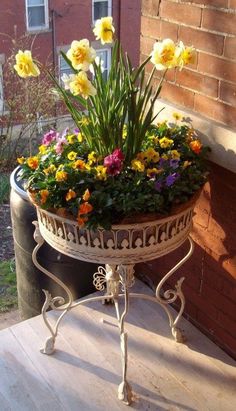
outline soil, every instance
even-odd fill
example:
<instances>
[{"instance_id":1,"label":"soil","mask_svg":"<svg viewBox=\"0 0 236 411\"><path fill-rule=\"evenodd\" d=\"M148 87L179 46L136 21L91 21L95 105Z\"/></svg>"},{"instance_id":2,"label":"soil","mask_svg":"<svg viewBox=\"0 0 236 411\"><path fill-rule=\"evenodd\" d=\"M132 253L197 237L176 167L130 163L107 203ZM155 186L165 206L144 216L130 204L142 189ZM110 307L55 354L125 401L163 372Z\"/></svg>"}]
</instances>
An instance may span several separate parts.
<instances>
[{"instance_id":1,"label":"soil","mask_svg":"<svg viewBox=\"0 0 236 411\"><path fill-rule=\"evenodd\" d=\"M0 207L0 261L9 260L14 258L14 245L12 231L12 226L10 212L10 204L2 204ZM14 309L4 313L0 313L0 330L4 328L10 327L12 325L21 321L19 314L19 310Z\"/></svg>"}]
</instances>

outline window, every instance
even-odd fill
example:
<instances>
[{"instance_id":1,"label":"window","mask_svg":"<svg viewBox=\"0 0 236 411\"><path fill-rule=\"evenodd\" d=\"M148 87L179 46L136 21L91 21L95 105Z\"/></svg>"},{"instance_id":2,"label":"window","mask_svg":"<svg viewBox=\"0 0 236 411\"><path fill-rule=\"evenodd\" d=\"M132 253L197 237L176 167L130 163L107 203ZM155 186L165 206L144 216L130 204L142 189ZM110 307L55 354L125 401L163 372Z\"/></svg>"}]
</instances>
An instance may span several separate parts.
<instances>
[{"instance_id":1,"label":"window","mask_svg":"<svg viewBox=\"0 0 236 411\"><path fill-rule=\"evenodd\" d=\"M100 49L96 50L97 55L101 60L102 61L103 75L104 78L107 79L110 68L111 60L111 49L109 48L107 49Z\"/></svg>"},{"instance_id":2,"label":"window","mask_svg":"<svg viewBox=\"0 0 236 411\"><path fill-rule=\"evenodd\" d=\"M62 55L60 53L59 58L59 81L61 81L61 78L63 75L64 74L68 75L74 73L70 66L67 63L64 59ZM65 53L65 50L64 51Z\"/></svg>"},{"instance_id":3,"label":"window","mask_svg":"<svg viewBox=\"0 0 236 411\"><path fill-rule=\"evenodd\" d=\"M92 0L92 12L93 22L103 17L110 16L112 15L112 0Z\"/></svg>"},{"instance_id":4,"label":"window","mask_svg":"<svg viewBox=\"0 0 236 411\"><path fill-rule=\"evenodd\" d=\"M48 0L25 0L26 2L26 14L27 30L30 31L37 31L47 29L49 26L48 5Z\"/></svg>"}]
</instances>

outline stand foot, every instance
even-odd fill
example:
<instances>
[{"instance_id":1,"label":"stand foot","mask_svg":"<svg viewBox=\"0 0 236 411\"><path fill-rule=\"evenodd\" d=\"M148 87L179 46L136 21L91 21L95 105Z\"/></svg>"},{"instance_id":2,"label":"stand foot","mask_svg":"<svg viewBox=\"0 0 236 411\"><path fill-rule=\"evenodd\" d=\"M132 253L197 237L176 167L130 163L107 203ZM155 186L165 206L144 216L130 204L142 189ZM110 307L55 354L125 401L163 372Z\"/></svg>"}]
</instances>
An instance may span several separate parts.
<instances>
[{"instance_id":1,"label":"stand foot","mask_svg":"<svg viewBox=\"0 0 236 411\"><path fill-rule=\"evenodd\" d=\"M176 342L181 343L185 342L186 340L180 329L177 326L183 313L185 304L185 299L184 295L182 291L182 284L184 280L184 277L181 277L177 282L174 289L170 289L166 291L162 294L162 288L164 284L171 275L181 266L189 259L193 252L194 246L193 242L189 236L188 238L190 246L188 253L165 275L159 283L156 289L156 298L158 303L163 307L166 312L168 316L172 334ZM175 319L174 318L169 307L169 305L175 302L178 297L181 303L179 312Z\"/></svg>"},{"instance_id":2,"label":"stand foot","mask_svg":"<svg viewBox=\"0 0 236 411\"><path fill-rule=\"evenodd\" d=\"M133 396L132 389L130 385L127 381L124 381L119 385L118 390L118 399L123 402L125 403L123 404L130 405L132 402Z\"/></svg>"},{"instance_id":3,"label":"stand foot","mask_svg":"<svg viewBox=\"0 0 236 411\"><path fill-rule=\"evenodd\" d=\"M55 338L51 337L48 337L48 338L45 343L45 347L39 350L43 354L49 355L53 354L53 353L55 350L54 346L55 344Z\"/></svg>"}]
</instances>

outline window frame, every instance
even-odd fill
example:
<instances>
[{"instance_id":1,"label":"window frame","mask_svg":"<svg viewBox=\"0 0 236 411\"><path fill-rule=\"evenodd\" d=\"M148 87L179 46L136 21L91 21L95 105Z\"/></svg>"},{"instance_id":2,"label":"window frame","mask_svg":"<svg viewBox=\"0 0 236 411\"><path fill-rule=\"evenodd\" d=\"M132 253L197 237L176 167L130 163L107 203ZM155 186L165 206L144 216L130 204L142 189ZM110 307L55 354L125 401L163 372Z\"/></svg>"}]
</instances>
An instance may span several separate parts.
<instances>
[{"instance_id":1,"label":"window frame","mask_svg":"<svg viewBox=\"0 0 236 411\"><path fill-rule=\"evenodd\" d=\"M60 85L62 82L61 78L64 73L67 74L65 70L64 72L61 71L62 65L61 63L64 62L67 64L63 57L60 53L60 51L62 51L66 54L67 50L68 51L70 47L68 44L68 46L58 47L58 74L59 80L58 78ZM69 65L67 70L71 70L69 74L73 74L74 73L72 69L71 69Z\"/></svg>"},{"instance_id":2,"label":"window frame","mask_svg":"<svg viewBox=\"0 0 236 411\"><path fill-rule=\"evenodd\" d=\"M45 19L45 25L41 26L30 26L29 23L29 15L28 11L29 7L40 7L38 6L29 6L28 4L28 0L25 0L25 5L26 19L26 23L27 31L30 32L44 31L49 29L49 9L48 0L42 0L42 2L45 3L41 6L44 7Z\"/></svg>"},{"instance_id":3,"label":"window frame","mask_svg":"<svg viewBox=\"0 0 236 411\"><path fill-rule=\"evenodd\" d=\"M108 76L111 66L111 60L112 48L110 47L101 47L96 49L96 53L101 52L107 52L107 74Z\"/></svg>"},{"instance_id":4,"label":"window frame","mask_svg":"<svg viewBox=\"0 0 236 411\"><path fill-rule=\"evenodd\" d=\"M112 0L92 0L92 22L94 26L96 22L96 20L94 18L94 4L97 3L104 1L107 1L108 5L108 12L107 16L112 16Z\"/></svg>"}]
</instances>

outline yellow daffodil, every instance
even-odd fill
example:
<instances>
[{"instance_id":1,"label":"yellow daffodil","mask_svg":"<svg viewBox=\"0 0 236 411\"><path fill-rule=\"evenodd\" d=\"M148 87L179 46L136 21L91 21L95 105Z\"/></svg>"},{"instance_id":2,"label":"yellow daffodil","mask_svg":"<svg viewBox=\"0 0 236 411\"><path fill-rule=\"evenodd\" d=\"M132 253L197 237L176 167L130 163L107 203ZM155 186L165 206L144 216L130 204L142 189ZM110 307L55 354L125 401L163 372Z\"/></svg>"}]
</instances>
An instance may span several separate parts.
<instances>
[{"instance_id":1,"label":"yellow daffodil","mask_svg":"<svg viewBox=\"0 0 236 411\"><path fill-rule=\"evenodd\" d=\"M68 173L64 171L57 171L55 177L56 181L61 182L66 181L68 177Z\"/></svg>"},{"instance_id":2,"label":"yellow daffodil","mask_svg":"<svg viewBox=\"0 0 236 411\"><path fill-rule=\"evenodd\" d=\"M100 165L95 168L96 172L96 175L99 180L106 180L107 178L107 168L101 165Z\"/></svg>"},{"instance_id":3,"label":"yellow daffodil","mask_svg":"<svg viewBox=\"0 0 236 411\"><path fill-rule=\"evenodd\" d=\"M23 157L19 157L18 159L17 157L17 161L20 165L23 164L24 164L25 160L25 158Z\"/></svg>"},{"instance_id":4,"label":"yellow daffodil","mask_svg":"<svg viewBox=\"0 0 236 411\"><path fill-rule=\"evenodd\" d=\"M166 137L164 137L160 139L159 142L161 148L166 148L170 147L173 143L173 140Z\"/></svg>"},{"instance_id":5,"label":"yellow daffodil","mask_svg":"<svg viewBox=\"0 0 236 411\"><path fill-rule=\"evenodd\" d=\"M113 35L115 31L115 29L113 25L113 21L112 17L104 17L98 20L97 19L95 26L93 30L95 37L96 35L96 40L101 40L102 45L103 44L108 43L112 43L113 39Z\"/></svg>"},{"instance_id":6,"label":"yellow daffodil","mask_svg":"<svg viewBox=\"0 0 236 411\"><path fill-rule=\"evenodd\" d=\"M143 172L145 170L145 166L140 160L134 159L131 162L131 166L132 170L140 172Z\"/></svg>"},{"instance_id":7,"label":"yellow daffodil","mask_svg":"<svg viewBox=\"0 0 236 411\"><path fill-rule=\"evenodd\" d=\"M89 69L90 64L94 61L96 57L96 53L94 49L89 45L89 41L87 39L83 39L79 41L74 40L71 44L71 48L68 50L67 55L68 58L71 62L73 67L77 70L79 70L88 71Z\"/></svg>"},{"instance_id":8,"label":"yellow daffodil","mask_svg":"<svg viewBox=\"0 0 236 411\"><path fill-rule=\"evenodd\" d=\"M172 159L178 160L180 157L180 153L176 150L171 150L170 154Z\"/></svg>"},{"instance_id":9,"label":"yellow daffodil","mask_svg":"<svg viewBox=\"0 0 236 411\"><path fill-rule=\"evenodd\" d=\"M46 175L53 174L56 170L56 166L52 164L49 166L50 167L44 169L43 171Z\"/></svg>"},{"instance_id":10,"label":"yellow daffodil","mask_svg":"<svg viewBox=\"0 0 236 411\"><path fill-rule=\"evenodd\" d=\"M153 50L151 54L151 61L155 66L157 70L164 70L168 68L172 68L176 66L176 46L174 42L170 39L165 39L165 40L157 42L154 45Z\"/></svg>"},{"instance_id":11,"label":"yellow daffodil","mask_svg":"<svg viewBox=\"0 0 236 411\"><path fill-rule=\"evenodd\" d=\"M85 169L85 162L83 160L79 159L75 161L72 165L73 168L76 169L81 169L81 170Z\"/></svg>"},{"instance_id":12,"label":"yellow daffodil","mask_svg":"<svg viewBox=\"0 0 236 411\"><path fill-rule=\"evenodd\" d=\"M88 201L91 195L88 189L86 189L82 197L82 198L86 203Z\"/></svg>"},{"instance_id":13,"label":"yellow daffodil","mask_svg":"<svg viewBox=\"0 0 236 411\"><path fill-rule=\"evenodd\" d=\"M189 47L185 47L183 43L184 42L180 42L178 47L177 58L177 63L180 68L181 68L185 65L192 64L194 64L196 60L196 52L195 48L191 46Z\"/></svg>"},{"instance_id":14,"label":"yellow daffodil","mask_svg":"<svg viewBox=\"0 0 236 411\"><path fill-rule=\"evenodd\" d=\"M73 151L72 150L69 154L68 152L67 158L68 156L68 159L72 161L76 159L77 155L77 153Z\"/></svg>"},{"instance_id":15,"label":"yellow daffodil","mask_svg":"<svg viewBox=\"0 0 236 411\"><path fill-rule=\"evenodd\" d=\"M71 76L71 81L69 85L70 90L73 95L80 95L86 99L90 96L92 96L96 95L96 90L95 88L89 80L86 73L82 71L78 72L80 73Z\"/></svg>"},{"instance_id":16,"label":"yellow daffodil","mask_svg":"<svg viewBox=\"0 0 236 411\"><path fill-rule=\"evenodd\" d=\"M27 163L28 165L31 169L36 169L38 166L38 162L39 164L37 156L32 156L34 157L30 157L27 159Z\"/></svg>"},{"instance_id":17,"label":"yellow daffodil","mask_svg":"<svg viewBox=\"0 0 236 411\"><path fill-rule=\"evenodd\" d=\"M31 53L32 52L28 50L24 51L19 50L17 54L16 55L16 63L14 66L14 68L19 76L23 78L31 77L31 76L35 77L39 76L40 72L38 67L37 66L33 61Z\"/></svg>"},{"instance_id":18,"label":"yellow daffodil","mask_svg":"<svg viewBox=\"0 0 236 411\"><path fill-rule=\"evenodd\" d=\"M67 193L65 198L67 202L76 197L76 192L74 190L70 189L69 190Z\"/></svg>"}]
</instances>

